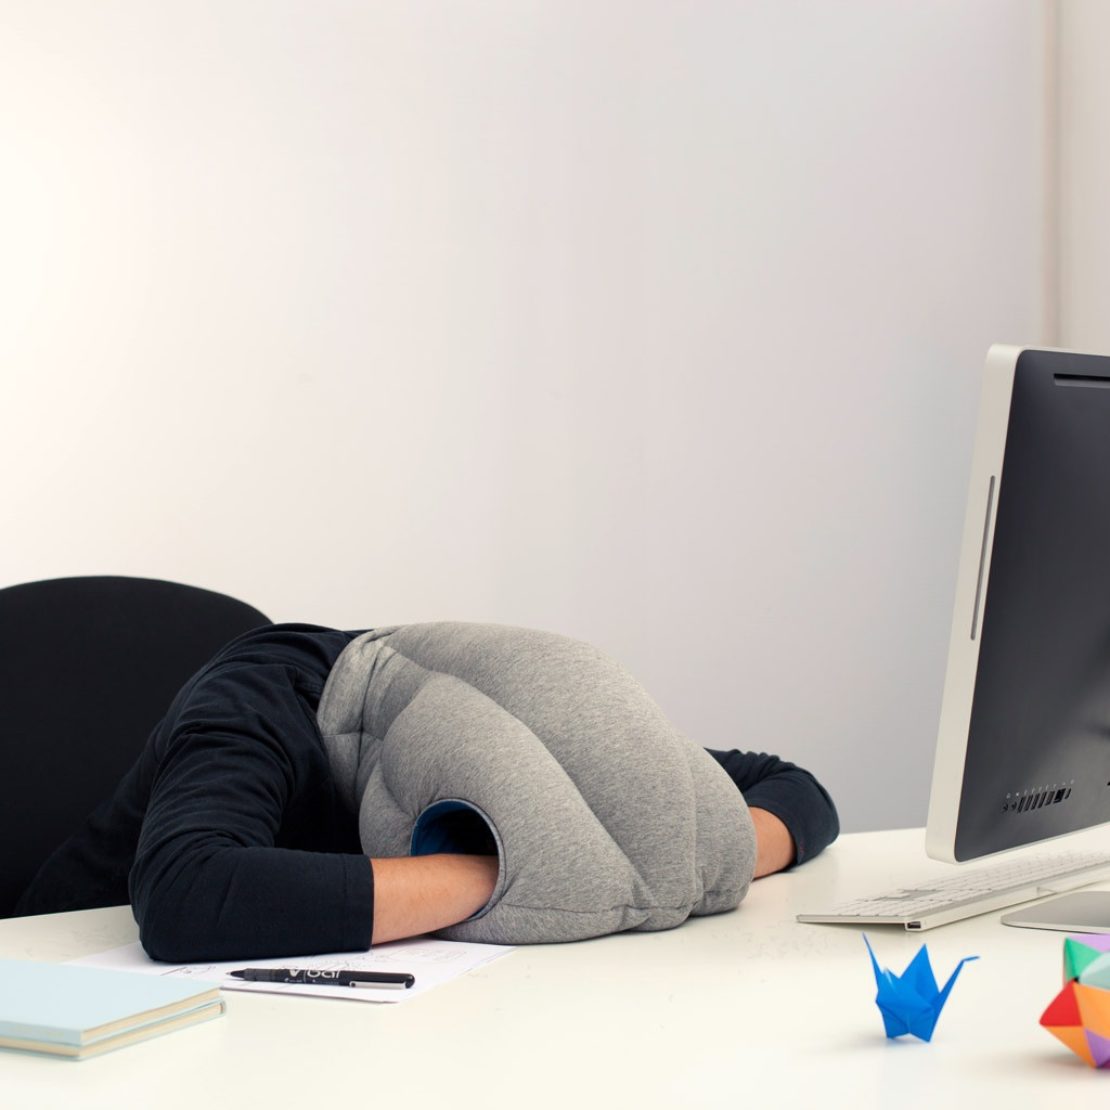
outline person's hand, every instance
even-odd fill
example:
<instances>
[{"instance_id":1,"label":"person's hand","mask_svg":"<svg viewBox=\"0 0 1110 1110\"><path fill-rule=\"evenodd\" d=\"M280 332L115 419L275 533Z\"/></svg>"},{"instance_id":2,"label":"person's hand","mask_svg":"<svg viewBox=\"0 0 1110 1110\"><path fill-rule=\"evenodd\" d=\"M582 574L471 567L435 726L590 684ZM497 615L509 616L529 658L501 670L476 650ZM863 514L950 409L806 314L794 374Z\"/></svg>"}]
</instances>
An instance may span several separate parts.
<instances>
[{"instance_id":1,"label":"person's hand","mask_svg":"<svg viewBox=\"0 0 1110 1110\"><path fill-rule=\"evenodd\" d=\"M766 810L758 808L751 808L750 813L755 831L756 845L756 863L753 877L757 879L781 870L793 863L795 853L795 846L791 835L784 823L778 817Z\"/></svg>"}]
</instances>

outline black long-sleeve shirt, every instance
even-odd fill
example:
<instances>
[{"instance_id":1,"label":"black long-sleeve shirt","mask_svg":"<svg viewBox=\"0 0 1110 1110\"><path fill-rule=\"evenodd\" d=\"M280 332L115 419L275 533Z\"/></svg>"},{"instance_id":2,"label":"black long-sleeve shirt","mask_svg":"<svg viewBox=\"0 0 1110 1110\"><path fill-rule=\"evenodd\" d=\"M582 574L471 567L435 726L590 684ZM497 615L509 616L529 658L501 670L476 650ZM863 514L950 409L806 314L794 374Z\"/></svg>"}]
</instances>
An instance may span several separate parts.
<instances>
[{"instance_id":1,"label":"black long-sleeve shirt","mask_svg":"<svg viewBox=\"0 0 1110 1110\"><path fill-rule=\"evenodd\" d=\"M113 796L95 811L84 827L49 858L17 906L18 914L35 914L132 902L143 945L153 958L176 961L260 958L369 948L372 933L374 898L373 872L359 845L356 815L338 795L315 716L326 679L338 655L357 634L307 625L275 625L246 634L231 643L185 685ZM766 754L712 752L752 805L767 809L782 819L794 838L798 864L818 852L838 835L836 811L826 792L809 773Z\"/></svg>"}]
</instances>

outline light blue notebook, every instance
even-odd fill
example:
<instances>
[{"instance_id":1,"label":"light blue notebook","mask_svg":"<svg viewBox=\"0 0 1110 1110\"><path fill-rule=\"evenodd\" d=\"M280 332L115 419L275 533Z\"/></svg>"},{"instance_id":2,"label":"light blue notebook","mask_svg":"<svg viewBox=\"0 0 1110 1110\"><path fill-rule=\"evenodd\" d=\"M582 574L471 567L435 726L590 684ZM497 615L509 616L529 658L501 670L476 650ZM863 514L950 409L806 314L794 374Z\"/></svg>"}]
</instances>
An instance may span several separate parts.
<instances>
[{"instance_id":1,"label":"light blue notebook","mask_svg":"<svg viewBox=\"0 0 1110 1110\"><path fill-rule=\"evenodd\" d=\"M89 1056L217 1016L226 1009L216 984L154 975L32 961L0 960L0 1046L78 1058Z\"/></svg>"}]
</instances>

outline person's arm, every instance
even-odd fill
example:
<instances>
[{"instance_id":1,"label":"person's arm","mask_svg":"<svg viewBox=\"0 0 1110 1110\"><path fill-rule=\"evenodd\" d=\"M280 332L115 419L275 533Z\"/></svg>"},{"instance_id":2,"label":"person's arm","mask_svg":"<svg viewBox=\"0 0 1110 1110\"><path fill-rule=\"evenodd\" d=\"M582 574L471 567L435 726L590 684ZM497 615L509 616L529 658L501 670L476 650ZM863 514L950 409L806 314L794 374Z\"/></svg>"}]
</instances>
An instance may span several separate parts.
<instances>
[{"instance_id":1,"label":"person's arm","mask_svg":"<svg viewBox=\"0 0 1110 1110\"><path fill-rule=\"evenodd\" d=\"M178 962L251 958L365 949L375 942L428 932L466 919L489 901L496 878L497 859L452 855L370 861L358 852L356 822L337 794L331 770L316 731L312 704L286 666L254 664L222 667L185 691L167 718L165 734L156 740L157 765L130 875L130 895L143 946L153 958Z\"/></svg>"},{"instance_id":2,"label":"person's arm","mask_svg":"<svg viewBox=\"0 0 1110 1110\"><path fill-rule=\"evenodd\" d=\"M751 813L757 840L756 878L800 864L815 856L835 840L839 832L839 821L835 805L825 789L808 771L772 755L734 750L726 752L709 750L709 754L720 763L743 795Z\"/></svg>"},{"instance_id":3,"label":"person's arm","mask_svg":"<svg viewBox=\"0 0 1110 1110\"><path fill-rule=\"evenodd\" d=\"M239 959L363 949L370 946L374 908L374 886L372 869L365 856L340 852L309 851L276 846L284 810L301 783L295 761L276 739L266 737L256 725L239 729L225 723L206 731L174 736L154 784L130 877L131 899L143 946L153 958L178 962Z\"/></svg>"},{"instance_id":4,"label":"person's arm","mask_svg":"<svg viewBox=\"0 0 1110 1110\"><path fill-rule=\"evenodd\" d=\"M785 823L770 811L756 807L749 807L755 833L757 854L753 878L757 879L792 866L795 861L796 849L793 837Z\"/></svg>"},{"instance_id":5,"label":"person's arm","mask_svg":"<svg viewBox=\"0 0 1110 1110\"><path fill-rule=\"evenodd\" d=\"M498 856L435 854L426 856L371 859L375 889L375 909L373 923L373 943L377 944L431 932L464 920L480 910L492 896L498 875Z\"/></svg>"}]
</instances>

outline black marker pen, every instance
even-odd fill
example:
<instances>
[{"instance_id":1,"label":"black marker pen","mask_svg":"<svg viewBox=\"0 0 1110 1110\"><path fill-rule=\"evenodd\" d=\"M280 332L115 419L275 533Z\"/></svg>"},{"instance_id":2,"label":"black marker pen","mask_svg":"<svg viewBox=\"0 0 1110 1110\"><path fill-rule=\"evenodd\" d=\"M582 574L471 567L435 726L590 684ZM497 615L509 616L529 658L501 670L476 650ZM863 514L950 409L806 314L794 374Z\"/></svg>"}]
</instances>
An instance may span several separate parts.
<instances>
[{"instance_id":1,"label":"black marker pen","mask_svg":"<svg viewBox=\"0 0 1110 1110\"><path fill-rule=\"evenodd\" d=\"M247 968L230 972L232 976L245 981L358 988L394 988L407 989L414 986L415 978L409 973L369 972L283 968L279 969Z\"/></svg>"}]
</instances>

